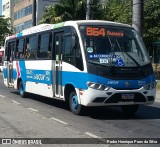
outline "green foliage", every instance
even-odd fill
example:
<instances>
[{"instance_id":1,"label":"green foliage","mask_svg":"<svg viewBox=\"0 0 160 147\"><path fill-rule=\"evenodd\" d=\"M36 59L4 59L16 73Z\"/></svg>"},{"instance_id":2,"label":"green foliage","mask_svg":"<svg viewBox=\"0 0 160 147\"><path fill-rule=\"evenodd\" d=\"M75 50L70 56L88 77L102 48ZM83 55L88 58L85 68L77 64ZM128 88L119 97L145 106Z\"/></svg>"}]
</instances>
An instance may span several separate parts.
<instances>
[{"instance_id":1,"label":"green foliage","mask_svg":"<svg viewBox=\"0 0 160 147\"><path fill-rule=\"evenodd\" d=\"M149 40L158 41L156 40L160 39L160 0L151 0L149 1L145 1L144 6L144 36L145 40Z\"/></svg>"},{"instance_id":2,"label":"green foliage","mask_svg":"<svg viewBox=\"0 0 160 147\"><path fill-rule=\"evenodd\" d=\"M44 15L42 17L39 23L55 23L70 20L82 20L86 19L86 8L87 10L86 4L86 0L60 0L59 3L53 6L48 7L45 11ZM101 4L100 5L100 0L92 0L92 2L90 4L91 17L94 19L101 19L104 13L103 12L103 8Z\"/></svg>"},{"instance_id":3,"label":"green foliage","mask_svg":"<svg viewBox=\"0 0 160 147\"><path fill-rule=\"evenodd\" d=\"M10 34L12 34L13 30L11 27L10 22L9 24L10 19L8 18L4 19L6 18L0 17L0 46L3 46L4 44L5 38Z\"/></svg>"},{"instance_id":4,"label":"green foliage","mask_svg":"<svg viewBox=\"0 0 160 147\"><path fill-rule=\"evenodd\" d=\"M160 91L160 83L158 82L157 81L156 89Z\"/></svg>"},{"instance_id":5,"label":"green foliage","mask_svg":"<svg viewBox=\"0 0 160 147\"><path fill-rule=\"evenodd\" d=\"M107 9L100 3L100 0L92 0L90 3L90 18L96 20L100 20L104 19L105 15L104 11Z\"/></svg>"},{"instance_id":6,"label":"green foliage","mask_svg":"<svg viewBox=\"0 0 160 147\"><path fill-rule=\"evenodd\" d=\"M105 17L106 20L118 22L122 23L131 24L132 20L131 21L132 17L132 7L131 0L110 0L106 2L106 6Z\"/></svg>"},{"instance_id":7,"label":"green foliage","mask_svg":"<svg viewBox=\"0 0 160 147\"><path fill-rule=\"evenodd\" d=\"M55 18L56 14L55 16L54 6L50 5L52 6L47 7L44 12L44 15L42 16L40 22L39 20L39 24L44 23L55 23L56 21L56 16Z\"/></svg>"},{"instance_id":8,"label":"green foliage","mask_svg":"<svg viewBox=\"0 0 160 147\"><path fill-rule=\"evenodd\" d=\"M54 8L56 16L60 18L61 18L62 21L73 20L81 19L85 19L85 13L81 13L84 12L85 12L85 0L60 0L58 5L57 3Z\"/></svg>"}]
</instances>

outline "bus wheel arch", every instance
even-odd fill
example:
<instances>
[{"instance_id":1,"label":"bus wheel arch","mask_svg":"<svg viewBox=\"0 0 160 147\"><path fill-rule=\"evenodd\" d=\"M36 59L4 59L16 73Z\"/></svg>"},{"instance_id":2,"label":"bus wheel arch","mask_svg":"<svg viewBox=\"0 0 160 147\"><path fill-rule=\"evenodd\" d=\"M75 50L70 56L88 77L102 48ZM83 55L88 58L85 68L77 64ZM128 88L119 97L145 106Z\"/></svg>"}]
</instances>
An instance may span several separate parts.
<instances>
[{"instance_id":1,"label":"bus wheel arch","mask_svg":"<svg viewBox=\"0 0 160 147\"><path fill-rule=\"evenodd\" d=\"M80 102L79 98L78 93L74 86L70 84L67 84L65 87L64 93L65 95L65 101L69 104L70 110L71 110L73 114L79 115L83 113L83 111L84 107L80 104Z\"/></svg>"},{"instance_id":2,"label":"bus wheel arch","mask_svg":"<svg viewBox=\"0 0 160 147\"><path fill-rule=\"evenodd\" d=\"M18 87L19 93L22 98L26 97L26 94L24 86L22 79L18 79Z\"/></svg>"}]
</instances>

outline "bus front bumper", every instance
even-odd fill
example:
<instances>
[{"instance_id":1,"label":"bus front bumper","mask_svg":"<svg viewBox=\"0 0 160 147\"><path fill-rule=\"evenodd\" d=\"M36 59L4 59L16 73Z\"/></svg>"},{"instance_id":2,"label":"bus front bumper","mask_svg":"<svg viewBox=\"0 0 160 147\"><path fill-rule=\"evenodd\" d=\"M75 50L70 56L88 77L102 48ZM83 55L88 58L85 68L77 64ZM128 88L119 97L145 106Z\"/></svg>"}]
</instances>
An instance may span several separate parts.
<instances>
[{"instance_id":1,"label":"bus front bumper","mask_svg":"<svg viewBox=\"0 0 160 147\"><path fill-rule=\"evenodd\" d=\"M128 105L139 104L148 105L153 104L154 100L155 100L155 96L156 90L155 88L151 90L145 90L143 87L139 89L129 90L118 90L111 88L107 91L102 91L90 88L89 87L86 91L85 89L80 96L80 99L81 105L88 106L99 106L116 105Z\"/></svg>"}]
</instances>

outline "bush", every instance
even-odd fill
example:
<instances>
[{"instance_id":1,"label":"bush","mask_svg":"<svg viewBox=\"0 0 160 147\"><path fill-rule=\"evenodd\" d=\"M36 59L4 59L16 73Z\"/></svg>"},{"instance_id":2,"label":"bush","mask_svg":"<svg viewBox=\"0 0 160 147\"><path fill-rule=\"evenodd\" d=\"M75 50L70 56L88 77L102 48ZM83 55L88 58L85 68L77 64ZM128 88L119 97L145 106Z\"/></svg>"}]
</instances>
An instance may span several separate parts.
<instances>
[{"instance_id":1,"label":"bush","mask_svg":"<svg viewBox=\"0 0 160 147\"><path fill-rule=\"evenodd\" d=\"M154 71L156 75L156 79L160 80L160 64L152 64L153 68Z\"/></svg>"}]
</instances>

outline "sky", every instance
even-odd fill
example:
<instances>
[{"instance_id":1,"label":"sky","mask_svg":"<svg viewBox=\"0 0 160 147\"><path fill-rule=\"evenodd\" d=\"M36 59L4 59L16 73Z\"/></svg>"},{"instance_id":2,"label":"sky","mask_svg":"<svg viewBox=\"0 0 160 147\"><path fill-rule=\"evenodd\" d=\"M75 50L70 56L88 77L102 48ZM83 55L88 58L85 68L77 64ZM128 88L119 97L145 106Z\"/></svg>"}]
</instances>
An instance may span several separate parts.
<instances>
[{"instance_id":1,"label":"sky","mask_svg":"<svg viewBox=\"0 0 160 147\"><path fill-rule=\"evenodd\" d=\"M2 0L0 0L0 15L2 15Z\"/></svg>"}]
</instances>

